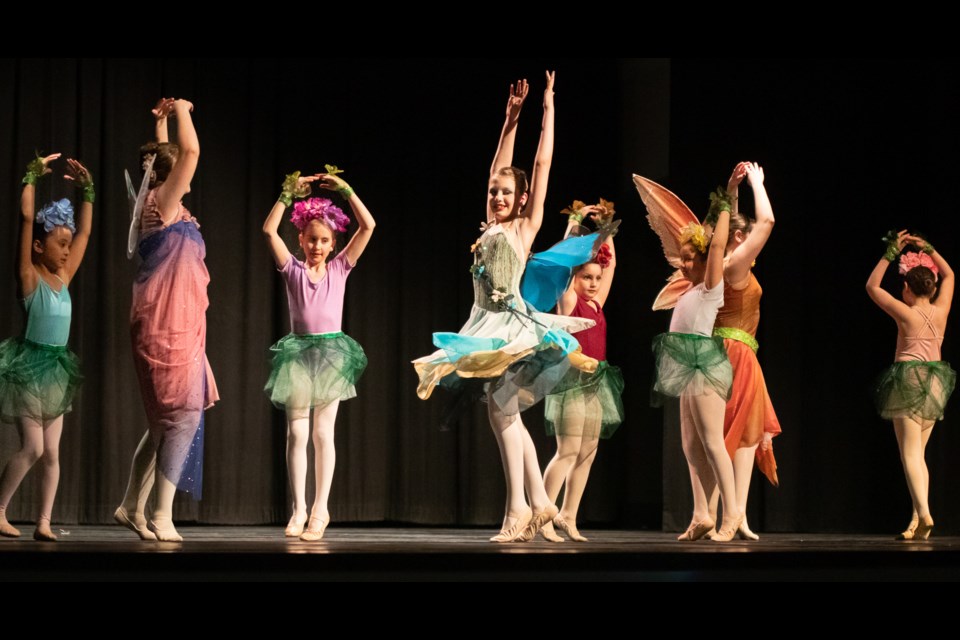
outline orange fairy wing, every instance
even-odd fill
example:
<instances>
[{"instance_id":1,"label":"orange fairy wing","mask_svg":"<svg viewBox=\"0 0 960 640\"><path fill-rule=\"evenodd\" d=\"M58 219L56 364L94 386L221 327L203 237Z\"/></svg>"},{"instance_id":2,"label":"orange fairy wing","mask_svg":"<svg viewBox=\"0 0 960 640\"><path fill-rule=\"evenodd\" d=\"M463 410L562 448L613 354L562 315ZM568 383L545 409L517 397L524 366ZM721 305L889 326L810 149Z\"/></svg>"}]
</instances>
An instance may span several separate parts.
<instances>
[{"instance_id":1,"label":"orange fairy wing","mask_svg":"<svg viewBox=\"0 0 960 640\"><path fill-rule=\"evenodd\" d=\"M646 178L633 174L633 180L640 196L648 211L647 219L651 227L659 237L667 260L672 267L679 268L680 264L680 246L679 242L680 230L692 222L699 224L699 220L693 212L684 204L680 198L664 187Z\"/></svg>"},{"instance_id":2,"label":"orange fairy wing","mask_svg":"<svg viewBox=\"0 0 960 640\"><path fill-rule=\"evenodd\" d=\"M682 271L676 270L670 277L666 286L660 291L655 300L652 309L655 311L672 309L676 304L680 296L684 294L692 286L692 282L682 275Z\"/></svg>"}]
</instances>

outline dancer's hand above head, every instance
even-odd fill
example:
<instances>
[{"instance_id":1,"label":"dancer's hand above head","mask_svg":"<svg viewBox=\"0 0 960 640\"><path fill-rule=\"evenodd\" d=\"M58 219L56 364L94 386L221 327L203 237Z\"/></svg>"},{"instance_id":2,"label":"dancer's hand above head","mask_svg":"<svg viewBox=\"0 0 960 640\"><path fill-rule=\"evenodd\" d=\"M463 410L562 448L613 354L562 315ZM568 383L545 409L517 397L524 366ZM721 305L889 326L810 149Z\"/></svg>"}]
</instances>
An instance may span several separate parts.
<instances>
[{"instance_id":1,"label":"dancer's hand above head","mask_svg":"<svg viewBox=\"0 0 960 640\"><path fill-rule=\"evenodd\" d=\"M746 163L746 167L745 169L748 182L753 188L761 185L764 183L764 171L756 162Z\"/></svg>"},{"instance_id":2,"label":"dancer's hand above head","mask_svg":"<svg viewBox=\"0 0 960 640\"><path fill-rule=\"evenodd\" d=\"M160 120L166 118L172 114L175 102L173 98L161 98L154 107L151 112L155 119Z\"/></svg>"},{"instance_id":3,"label":"dancer's hand above head","mask_svg":"<svg viewBox=\"0 0 960 640\"><path fill-rule=\"evenodd\" d=\"M526 79L518 79L516 83L510 85L509 96L506 109L507 119L514 120L518 119L521 109L529 91L529 86Z\"/></svg>"},{"instance_id":4,"label":"dancer's hand above head","mask_svg":"<svg viewBox=\"0 0 960 640\"><path fill-rule=\"evenodd\" d=\"M194 104L188 100L180 99L176 99L173 103L174 110L173 108L170 115L175 115L177 109L181 109L185 108L188 112L192 112L194 109Z\"/></svg>"},{"instance_id":5,"label":"dancer's hand above head","mask_svg":"<svg viewBox=\"0 0 960 640\"><path fill-rule=\"evenodd\" d=\"M544 91L544 108L552 107L553 105L555 78L556 71L545 71L546 83L546 87Z\"/></svg>"},{"instance_id":6,"label":"dancer's hand above head","mask_svg":"<svg viewBox=\"0 0 960 640\"><path fill-rule=\"evenodd\" d=\"M317 174L310 177L314 180L320 180L320 184L318 186L324 189L332 191L342 191L350 188L347 182L338 176L333 174Z\"/></svg>"},{"instance_id":7,"label":"dancer's hand above head","mask_svg":"<svg viewBox=\"0 0 960 640\"><path fill-rule=\"evenodd\" d=\"M67 159L68 167L68 173L64 175L65 179L74 183L78 189L83 189L94 184L92 173L82 164L78 161L74 159Z\"/></svg>"},{"instance_id":8,"label":"dancer's hand above head","mask_svg":"<svg viewBox=\"0 0 960 640\"><path fill-rule=\"evenodd\" d=\"M742 181L747 175L747 167L751 164L748 162L739 162L734 168L728 181L727 189L728 193L734 192Z\"/></svg>"}]
</instances>

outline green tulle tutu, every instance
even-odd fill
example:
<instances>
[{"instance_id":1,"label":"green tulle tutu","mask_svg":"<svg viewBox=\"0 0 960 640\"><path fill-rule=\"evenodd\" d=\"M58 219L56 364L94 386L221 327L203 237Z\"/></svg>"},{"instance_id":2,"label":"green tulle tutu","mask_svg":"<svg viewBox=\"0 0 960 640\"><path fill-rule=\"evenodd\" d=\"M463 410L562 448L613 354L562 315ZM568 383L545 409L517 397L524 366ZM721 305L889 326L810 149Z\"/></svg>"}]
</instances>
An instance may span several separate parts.
<instances>
[{"instance_id":1,"label":"green tulle tutu","mask_svg":"<svg viewBox=\"0 0 960 640\"><path fill-rule=\"evenodd\" d=\"M734 371L724 349L723 338L681 333L670 332L656 336L653 341L653 347L656 363L656 378L651 399L653 406L661 406L664 397L678 397L682 394L695 395L703 395L712 390L725 399L729 399Z\"/></svg>"},{"instance_id":2,"label":"green tulle tutu","mask_svg":"<svg viewBox=\"0 0 960 640\"><path fill-rule=\"evenodd\" d=\"M361 346L353 339L341 332L301 335L289 334L270 348L273 355L271 373L264 390L277 408L291 410L305 410L326 405L335 400L346 400L356 396L355 386L367 365L367 358Z\"/></svg>"},{"instance_id":3,"label":"green tulle tutu","mask_svg":"<svg viewBox=\"0 0 960 640\"><path fill-rule=\"evenodd\" d=\"M602 361L593 374L574 369L570 369L551 394L545 400L545 426L548 435L575 436L591 438L610 438L624 420L624 410L622 399L624 384L620 369Z\"/></svg>"},{"instance_id":4,"label":"green tulle tutu","mask_svg":"<svg viewBox=\"0 0 960 640\"><path fill-rule=\"evenodd\" d=\"M943 418L945 406L954 389L956 381L956 373L947 362L902 361L894 363L881 375L876 385L875 400L878 411L882 418L908 417L918 420L939 420Z\"/></svg>"},{"instance_id":5,"label":"green tulle tutu","mask_svg":"<svg viewBox=\"0 0 960 640\"><path fill-rule=\"evenodd\" d=\"M39 344L20 338L11 338L0 343L0 418L5 422L13 422L18 418L26 417L38 421L53 419L70 411L72 403L82 381L78 357L66 347Z\"/></svg>"}]
</instances>

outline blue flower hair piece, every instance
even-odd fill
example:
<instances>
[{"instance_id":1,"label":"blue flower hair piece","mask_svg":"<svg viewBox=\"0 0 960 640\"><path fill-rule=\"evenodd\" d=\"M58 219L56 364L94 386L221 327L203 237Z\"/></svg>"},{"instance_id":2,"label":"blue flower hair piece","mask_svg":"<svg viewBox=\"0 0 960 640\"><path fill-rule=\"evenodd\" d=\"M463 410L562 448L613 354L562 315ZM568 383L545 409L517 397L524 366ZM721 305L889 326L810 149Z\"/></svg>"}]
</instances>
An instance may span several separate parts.
<instances>
[{"instance_id":1,"label":"blue flower hair piece","mask_svg":"<svg viewBox=\"0 0 960 640\"><path fill-rule=\"evenodd\" d=\"M45 231L50 232L57 226L65 226L73 233L77 232L74 219L74 210L71 201L63 197L63 199L51 203L43 207L40 211L36 213L35 220L38 223L43 224Z\"/></svg>"}]
</instances>

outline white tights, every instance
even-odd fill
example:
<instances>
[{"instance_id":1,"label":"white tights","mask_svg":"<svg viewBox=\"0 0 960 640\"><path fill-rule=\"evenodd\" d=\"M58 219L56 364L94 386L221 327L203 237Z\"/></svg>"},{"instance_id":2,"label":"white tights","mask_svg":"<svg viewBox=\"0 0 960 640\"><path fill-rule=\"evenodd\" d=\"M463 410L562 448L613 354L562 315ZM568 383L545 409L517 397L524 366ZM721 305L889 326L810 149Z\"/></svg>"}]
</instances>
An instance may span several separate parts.
<instances>
[{"instance_id":1,"label":"white tights","mask_svg":"<svg viewBox=\"0 0 960 640\"><path fill-rule=\"evenodd\" d=\"M313 425L312 434L315 453L315 471L316 493L314 502L310 512L311 517L329 522L328 504L336 460L334 440L334 428L340 400L336 400L328 405L313 410ZM307 444L310 437L310 418L297 413L287 412L287 450L286 454L289 479L294 500L292 520L301 523L306 519Z\"/></svg>"},{"instance_id":2,"label":"white tights","mask_svg":"<svg viewBox=\"0 0 960 640\"><path fill-rule=\"evenodd\" d=\"M723 438L725 403L723 399L711 390L705 395L681 395L680 400L682 443L690 471L694 497L694 521L698 522L711 516L708 497L718 488L724 504L724 523L732 526L740 517L742 510L737 499L738 489L734 473L734 466L726 451Z\"/></svg>"},{"instance_id":3,"label":"white tights","mask_svg":"<svg viewBox=\"0 0 960 640\"><path fill-rule=\"evenodd\" d=\"M541 511L549 505L550 501L545 490L533 441L523 424L519 414L507 416L502 413L492 396L488 393L487 402L489 419L500 450L505 477L507 491L503 529L509 528L529 508L524 492L525 487L534 511Z\"/></svg>"},{"instance_id":4,"label":"white tights","mask_svg":"<svg viewBox=\"0 0 960 640\"><path fill-rule=\"evenodd\" d=\"M600 404L594 397L579 411L575 403L564 408L563 419L566 425L559 425L558 431L573 432L580 431L583 436L569 436L557 435L557 451L544 472L544 486L551 503L555 503L561 488L564 488L564 498L560 514L568 523L575 525L578 511L592 465L595 459L598 447L601 415L598 407L589 403ZM595 416L590 424L586 423L586 415Z\"/></svg>"},{"instance_id":5,"label":"white tights","mask_svg":"<svg viewBox=\"0 0 960 640\"><path fill-rule=\"evenodd\" d=\"M929 486L929 474L925 459L925 450L933 429L934 421L917 422L909 418L901 417L893 420L896 435L900 451L902 463L914 510L914 517L925 518L930 516L928 500Z\"/></svg>"},{"instance_id":6,"label":"white tights","mask_svg":"<svg viewBox=\"0 0 960 640\"><path fill-rule=\"evenodd\" d=\"M172 521L173 502L176 492L176 485L168 479L156 465L157 453L157 446L149 430L146 430L133 457L128 485L123 500L122 505L133 520L140 521L145 518L146 505L153 488L156 487L156 501L151 519L162 529L170 529L175 536Z\"/></svg>"},{"instance_id":7,"label":"white tights","mask_svg":"<svg viewBox=\"0 0 960 640\"><path fill-rule=\"evenodd\" d=\"M63 415L41 423L29 418L21 418L16 422L21 441L21 448L9 461L0 478L0 517L5 518L6 509L15 492L30 469L39 461L41 465L40 495L40 505L37 517L38 524L42 521L49 523L58 486L60 473L59 456L59 445L63 424Z\"/></svg>"}]
</instances>

